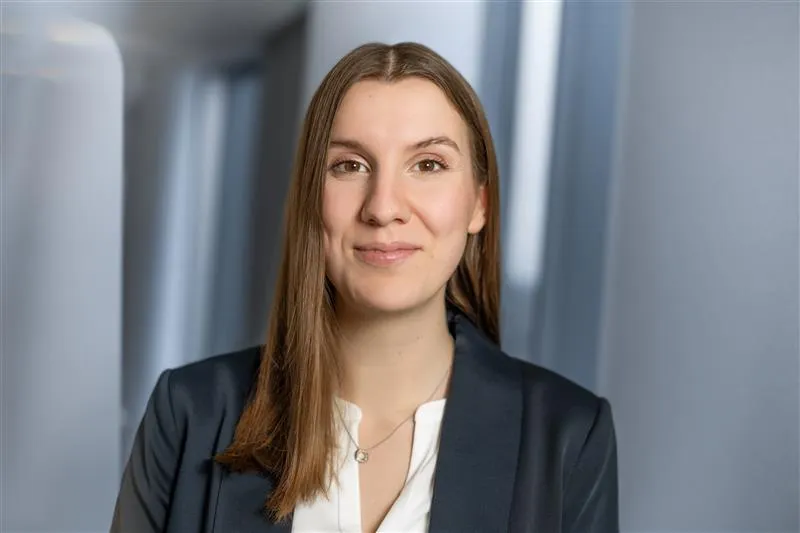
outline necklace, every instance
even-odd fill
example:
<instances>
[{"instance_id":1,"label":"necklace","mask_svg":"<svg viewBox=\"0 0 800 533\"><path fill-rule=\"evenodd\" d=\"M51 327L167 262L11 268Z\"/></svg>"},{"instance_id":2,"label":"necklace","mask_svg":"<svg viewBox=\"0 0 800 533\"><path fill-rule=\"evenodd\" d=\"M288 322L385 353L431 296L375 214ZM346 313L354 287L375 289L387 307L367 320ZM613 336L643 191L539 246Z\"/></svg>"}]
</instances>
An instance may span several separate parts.
<instances>
[{"instance_id":1,"label":"necklace","mask_svg":"<svg viewBox=\"0 0 800 533\"><path fill-rule=\"evenodd\" d=\"M370 452L388 440L405 424L412 419L416 412L416 410L403 420L385 437L375 444L369 447L360 447L350 432L344 419L344 417L337 405L337 412L341 420L344 429L350 441L356 449L354 456L355 461L361 464L366 463L369 459ZM450 371L450 365L444 374L433 391L423 404L430 402L444 382Z\"/></svg>"}]
</instances>

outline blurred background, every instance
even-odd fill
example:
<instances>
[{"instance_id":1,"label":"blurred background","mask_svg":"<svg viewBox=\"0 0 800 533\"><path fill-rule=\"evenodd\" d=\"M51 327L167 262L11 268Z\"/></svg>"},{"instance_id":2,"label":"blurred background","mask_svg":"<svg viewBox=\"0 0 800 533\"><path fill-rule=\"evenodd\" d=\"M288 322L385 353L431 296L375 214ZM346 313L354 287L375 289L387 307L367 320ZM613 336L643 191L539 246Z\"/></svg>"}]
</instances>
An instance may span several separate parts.
<instances>
[{"instance_id":1,"label":"blurred background","mask_svg":"<svg viewBox=\"0 0 800 533\"><path fill-rule=\"evenodd\" d=\"M1 333L0 532L90 532L107 530L129 445L155 381L161 370L263 341L277 263L283 203L301 117L316 85L341 56L364 41L420 41L447 57L477 89L492 125L502 176L504 240L503 345L509 354L546 366L611 399L618 433L621 519L625 532L800 532L800 419L798 199L800 152L800 5L796 2L711 2L288 1L156 2L3 1L0 7L0 231Z\"/></svg>"}]
</instances>

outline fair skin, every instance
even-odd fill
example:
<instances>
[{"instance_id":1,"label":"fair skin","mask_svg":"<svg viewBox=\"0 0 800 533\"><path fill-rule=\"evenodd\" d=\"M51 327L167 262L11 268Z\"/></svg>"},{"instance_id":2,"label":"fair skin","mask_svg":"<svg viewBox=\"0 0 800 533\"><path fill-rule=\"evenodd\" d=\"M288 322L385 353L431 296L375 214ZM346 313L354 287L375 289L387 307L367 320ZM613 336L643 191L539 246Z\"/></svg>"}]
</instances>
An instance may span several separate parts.
<instances>
[{"instance_id":1,"label":"fair skin","mask_svg":"<svg viewBox=\"0 0 800 533\"><path fill-rule=\"evenodd\" d=\"M460 115L437 86L423 79L410 78L395 82L361 81L349 89L336 115L332 130L323 203L327 276L336 290L336 311L342 338L340 353L342 372L339 395L362 408L358 440L368 447L384 438L435 392L434 399L445 397L446 384L437 388L452 364L453 341L448 332L445 311L445 285L462 257L468 234L480 232L485 222L485 195L473 176L468 129ZM393 437L370 452L369 462L359 465L362 523L363 531L375 532L402 489L408 472L413 436L413 421L403 424Z\"/></svg>"}]
</instances>

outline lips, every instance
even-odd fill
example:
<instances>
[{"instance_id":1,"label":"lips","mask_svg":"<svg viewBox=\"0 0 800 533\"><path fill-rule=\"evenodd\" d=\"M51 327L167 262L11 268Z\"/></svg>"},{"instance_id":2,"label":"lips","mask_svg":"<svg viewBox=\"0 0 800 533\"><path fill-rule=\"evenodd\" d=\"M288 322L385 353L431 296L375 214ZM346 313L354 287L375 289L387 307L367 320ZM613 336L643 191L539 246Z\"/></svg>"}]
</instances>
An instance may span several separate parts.
<instances>
[{"instance_id":1,"label":"lips","mask_svg":"<svg viewBox=\"0 0 800 533\"><path fill-rule=\"evenodd\" d=\"M421 247L408 243L396 242L390 243L370 243L356 246L354 249L355 256L364 263L374 266L384 267L398 265L405 261L419 251Z\"/></svg>"}]
</instances>

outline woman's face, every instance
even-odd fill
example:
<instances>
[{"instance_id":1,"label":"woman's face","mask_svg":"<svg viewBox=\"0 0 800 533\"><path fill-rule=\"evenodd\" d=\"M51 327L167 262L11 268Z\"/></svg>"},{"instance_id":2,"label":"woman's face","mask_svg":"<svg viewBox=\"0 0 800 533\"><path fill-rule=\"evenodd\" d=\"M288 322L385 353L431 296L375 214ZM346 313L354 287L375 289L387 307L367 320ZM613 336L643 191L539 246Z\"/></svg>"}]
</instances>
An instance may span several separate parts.
<instances>
[{"instance_id":1,"label":"woman's face","mask_svg":"<svg viewBox=\"0 0 800 533\"><path fill-rule=\"evenodd\" d=\"M444 296L445 285L461 260L468 234L480 232L485 222L485 203L483 191L473 176L468 127L442 91L433 83L415 77L395 82L361 81L347 91L334 119L327 159L327 171L323 200L323 214L327 276L337 292L337 302L357 311L397 312L413 310Z\"/></svg>"}]
</instances>

